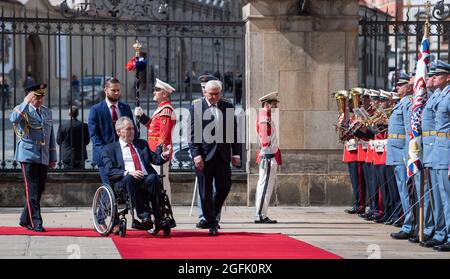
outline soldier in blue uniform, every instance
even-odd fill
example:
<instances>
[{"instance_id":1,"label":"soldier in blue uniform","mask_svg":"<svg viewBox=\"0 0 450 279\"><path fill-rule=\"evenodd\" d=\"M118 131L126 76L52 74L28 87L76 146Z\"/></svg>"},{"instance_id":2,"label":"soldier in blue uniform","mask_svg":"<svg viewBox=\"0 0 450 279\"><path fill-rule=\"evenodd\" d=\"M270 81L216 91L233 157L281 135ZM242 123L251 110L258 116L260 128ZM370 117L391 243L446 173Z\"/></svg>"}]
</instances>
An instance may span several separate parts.
<instances>
[{"instance_id":1,"label":"soldier in blue uniform","mask_svg":"<svg viewBox=\"0 0 450 279\"><path fill-rule=\"evenodd\" d=\"M45 93L46 84L36 84L26 88L27 95L22 103L15 107L10 116L10 120L19 139L16 147L15 160L21 163L22 171L24 178L26 194L26 203L21 215L19 225L38 232L45 232L41 215L40 206L40 200L45 187L48 168L54 168L57 160L51 109L43 106Z\"/></svg>"},{"instance_id":2,"label":"soldier in blue uniform","mask_svg":"<svg viewBox=\"0 0 450 279\"><path fill-rule=\"evenodd\" d=\"M432 168L437 172L437 182L439 189L442 204L447 242L442 244L436 242L433 249L440 251L450 251L450 183L448 173L450 158L450 73L450 65L442 62L438 60L436 67L436 71L433 83L435 87L442 88L441 92L437 98L435 103L432 108L435 113L435 127L436 133L432 155ZM431 246L432 243L427 246Z\"/></svg>"},{"instance_id":3,"label":"soldier in blue uniform","mask_svg":"<svg viewBox=\"0 0 450 279\"><path fill-rule=\"evenodd\" d=\"M403 225L400 232L391 234L391 237L395 239L407 239L416 232L413 223L413 217L409 209L410 205L410 199L408 191L407 182L406 163L404 158L406 138L406 129L405 125L408 125L408 119L404 118L403 108L405 107L411 98L410 94L412 90L412 88L409 83L409 76L405 74L401 74L397 84L397 91L401 99L393 108L388 125L388 136L387 143L386 164L389 166L394 166L395 176L404 215L403 220Z\"/></svg>"},{"instance_id":4,"label":"soldier in blue uniform","mask_svg":"<svg viewBox=\"0 0 450 279\"><path fill-rule=\"evenodd\" d=\"M435 113L433 109L440 96L441 89L446 86L445 81L434 85L434 77L436 73L436 65L434 62L430 68L427 81L428 99L422 113L422 132L423 154L423 163L429 184L428 184L431 190L427 189L432 197L433 208L430 203L424 205L424 207L430 207L425 210L433 210L434 226L434 230L435 232L433 238L426 241L422 241L419 245L426 247L433 247L442 244L446 236L442 204L437 179L437 171L432 168L432 154L436 136L435 125ZM443 72L440 68L438 71Z\"/></svg>"}]
</instances>

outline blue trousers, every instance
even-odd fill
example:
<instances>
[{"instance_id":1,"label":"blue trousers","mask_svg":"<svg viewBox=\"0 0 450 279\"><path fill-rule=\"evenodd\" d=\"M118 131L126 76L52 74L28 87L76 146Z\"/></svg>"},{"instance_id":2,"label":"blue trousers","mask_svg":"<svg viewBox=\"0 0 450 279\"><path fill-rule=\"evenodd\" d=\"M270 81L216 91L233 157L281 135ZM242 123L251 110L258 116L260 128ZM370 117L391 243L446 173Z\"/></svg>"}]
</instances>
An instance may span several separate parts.
<instances>
[{"instance_id":1,"label":"blue trousers","mask_svg":"<svg viewBox=\"0 0 450 279\"><path fill-rule=\"evenodd\" d=\"M439 169L438 171L437 169L437 174L439 190L441 197L443 208L445 227L445 228L447 235L447 242L449 242L450 240L450 182L448 176L448 169Z\"/></svg>"},{"instance_id":2,"label":"blue trousers","mask_svg":"<svg viewBox=\"0 0 450 279\"><path fill-rule=\"evenodd\" d=\"M404 220L403 225L401 230L406 233L417 234L417 226L413 226L413 217L412 210L410 210L410 198L408 190L407 181L407 177L406 166L402 164L403 165L397 165L394 170L399 194L402 207L404 214Z\"/></svg>"},{"instance_id":3,"label":"blue trousers","mask_svg":"<svg viewBox=\"0 0 450 279\"><path fill-rule=\"evenodd\" d=\"M441 197L441 191L439 190L439 186L437 170L430 168L426 168L428 176L430 182L431 180L431 193L433 200L433 208L434 230L434 234L433 238L441 242L445 240L446 234L446 228L444 218L443 203Z\"/></svg>"}]
</instances>

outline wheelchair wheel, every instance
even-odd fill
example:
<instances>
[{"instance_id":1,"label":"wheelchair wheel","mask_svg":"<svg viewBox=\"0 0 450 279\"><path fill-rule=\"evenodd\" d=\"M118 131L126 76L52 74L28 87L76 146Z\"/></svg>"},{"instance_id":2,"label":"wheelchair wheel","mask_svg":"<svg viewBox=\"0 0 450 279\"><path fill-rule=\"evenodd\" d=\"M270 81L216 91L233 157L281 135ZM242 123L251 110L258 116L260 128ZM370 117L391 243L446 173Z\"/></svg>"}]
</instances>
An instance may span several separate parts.
<instances>
[{"instance_id":1,"label":"wheelchair wheel","mask_svg":"<svg viewBox=\"0 0 450 279\"><path fill-rule=\"evenodd\" d=\"M169 237L171 233L171 229L169 228L165 229L164 229L163 233L165 237Z\"/></svg>"},{"instance_id":2,"label":"wheelchair wheel","mask_svg":"<svg viewBox=\"0 0 450 279\"><path fill-rule=\"evenodd\" d=\"M127 220L124 218L123 217L120 221L119 228L119 236L121 237L125 237L127 228L126 229L127 224Z\"/></svg>"},{"instance_id":3,"label":"wheelchair wheel","mask_svg":"<svg viewBox=\"0 0 450 279\"><path fill-rule=\"evenodd\" d=\"M109 185L103 185L98 188L94 195L92 207L92 217L96 231L105 237L111 233L117 213L115 200L115 196L113 191Z\"/></svg>"}]
</instances>

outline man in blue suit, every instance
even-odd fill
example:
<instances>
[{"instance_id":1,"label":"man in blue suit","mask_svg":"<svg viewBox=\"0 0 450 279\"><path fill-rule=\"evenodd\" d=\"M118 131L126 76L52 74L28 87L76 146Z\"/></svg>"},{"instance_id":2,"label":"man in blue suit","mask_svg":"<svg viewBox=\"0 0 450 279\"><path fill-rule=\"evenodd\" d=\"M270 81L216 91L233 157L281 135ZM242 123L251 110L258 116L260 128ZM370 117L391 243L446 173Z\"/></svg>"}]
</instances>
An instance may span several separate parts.
<instances>
[{"instance_id":1,"label":"man in blue suit","mask_svg":"<svg viewBox=\"0 0 450 279\"><path fill-rule=\"evenodd\" d=\"M91 108L88 119L89 132L93 146L93 164L98 166L101 179L103 184L110 184L106 175L101 157L103 147L108 144L117 141L118 137L115 131L115 124L119 117L126 116L133 120L132 112L130 106L119 101L121 95L120 88L120 84L119 80L115 78L111 78L105 82L105 86L104 90L105 94L105 100L98 103ZM135 131L135 137L137 137L136 129Z\"/></svg>"},{"instance_id":2,"label":"man in blue suit","mask_svg":"<svg viewBox=\"0 0 450 279\"><path fill-rule=\"evenodd\" d=\"M205 90L205 98L193 102L190 108L190 142L189 147L194 161L201 200L202 208L203 212L210 235L218 235L218 225L217 217L221 210L223 204L227 197L231 187L231 172L230 161L234 167L240 165L241 146L237 141L237 126L236 119L234 115L234 107L231 103L221 100L222 85L220 81L216 80L211 80L206 83ZM213 197L213 179L215 182L216 193Z\"/></svg>"},{"instance_id":3,"label":"man in blue suit","mask_svg":"<svg viewBox=\"0 0 450 279\"><path fill-rule=\"evenodd\" d=\"M27 201L21 215L19 225L38 232L45 232L41 215L40 206L40 200L45 188L48 168L54 168L57 160L55 139L53 127L52 112L50 109L44 106L44 100L46 84L33 84L25 89L28 95L24 98L23 102L14 108L10 116L10 120L18 137L18 141L16 147L15 160L21 164L26 190L26 197Z\"/></svg>"},{"instance_id":4,"label":"man in blue suit","mask_svg":"<svg viewBox=\"0 0 450 279\"><path fill-rule=\"evenodd\" d=\"M154 169L151 164L161 165L167 161L172 148L171 146L165 146L163 152L161 144L155 153L150 150L146 141L141 139L135 139L134 125L131 119L127 117L120 117L115 124L116 131L119 137L118 141L108 144L103 148L102 155L102 159L105 173L111 183L118 183L119 188L126 189L134 208L136 209L137 215L141 220L141 227L149 229L151 226L151 218L150 213L145 205L145 197L149 196L155 219L155 230L150 233L155 234L164 227L160 207L160 197L161 187L157 173Z\"/></svg>"}]
</instances>

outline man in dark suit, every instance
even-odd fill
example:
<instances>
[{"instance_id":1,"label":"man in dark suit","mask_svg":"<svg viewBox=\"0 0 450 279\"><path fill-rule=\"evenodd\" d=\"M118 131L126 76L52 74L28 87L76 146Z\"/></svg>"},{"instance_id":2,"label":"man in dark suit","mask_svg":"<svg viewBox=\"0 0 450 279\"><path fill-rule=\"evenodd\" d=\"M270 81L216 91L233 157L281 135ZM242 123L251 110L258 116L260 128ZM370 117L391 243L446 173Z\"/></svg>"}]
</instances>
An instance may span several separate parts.
<instances>
[{"instance_id":1,"label":"man in dark suit","mask_svg":"<svg viewBox=\"0 0 450 279\"><path fill-rule=\"evenodd\" d=\"M230 161L234 167L240 165L241 146L237 141L237 126L234 114L234 108L232 104L225 101L221 100L222 84L219 80L211 80L206 83L204 98L198 100L193 102L190 108L191 125L190 126L190 150L196 169L196 173L203 212L210 235L218 235L218 226L217 217L221 210L223 204L226 199L231 187L231 172ZM212 195L213 189L212 181L215 180L216 194Z\"/></svg>"},{"instance_id":2,"label":"man in dark suit","mask_svg":"<svg viewBox=\"0 0 450 279\"><path fill-rule=\"evenodd\" d=\"M64 168L73 169L84 169L84 163L87 158L87 154L86 147L90 142L88 126L86 123L83 123L77 119L78 113L78 106L72 106L69 111L70 121L63 122L58 130L56 142L61 146L61 150L60 159L64 164Z\"/></svg>"},{"instance_id":3,"label":"man in dark suit","mask_svg":"<svg viewBox=\"0 0 450 279\"><path fill-rule=\"evenodd\" d=\"M135 139L135 132L133 123L131 119L127 117L120 117L117 121L115 125L119 140L115 142L108 144L103 148L102 157L105 173L108 177L111 183L118 183L119 188L123 188L127 190L129 196L133 206L136 209L137 215L141 220L142 227L151 227L151 218L150 213L144 204L147 196L152 204L153 213L155 218L155 229L149 233L155 234L165 226L162 223L162 217L160 209L160 199L161 187L157 173L153 168L151 164L161 165L167 161L172 148L171 145L165 146L163 151L160 145L154 153L150 150L146 141L141 139Z\"/></svg>"},{"instance_id":4,"label":"man in dark suit","mask_svg":"<svg viewBox=\"0 0 450 279\"><path fill-rule=\"evenodd\" d=\"M98 166L101 179L103 184L109 184L109 182L104 169L101 157L103 147L107 144L117 141L118 137L115 131L115 124L119 117L126 116L133 120L132 112L130 106L119 101L121 93L120 92L120 84L119 80L115 78L111 78L105 82L105 86L104 90L105 94L105 100L100 102L93 106L90 110L88 123L89 131L93 146L93 164ZM138 136L136 132L134 136Z\"/></svg>"}]
</instances>

